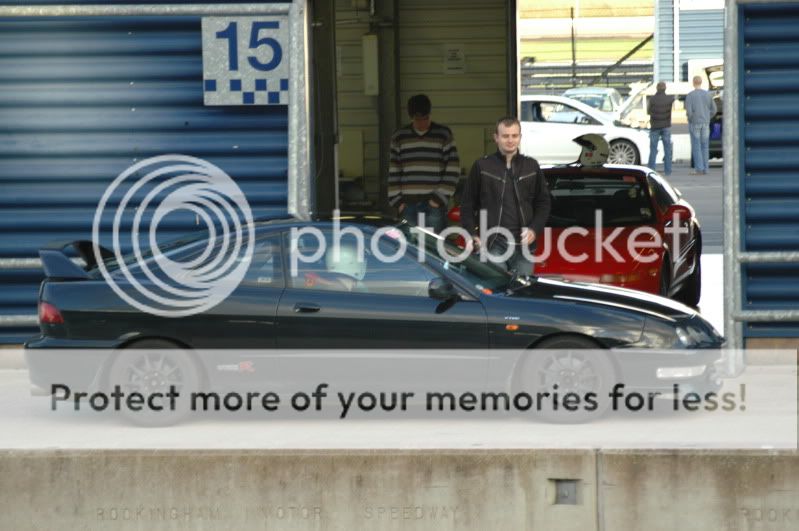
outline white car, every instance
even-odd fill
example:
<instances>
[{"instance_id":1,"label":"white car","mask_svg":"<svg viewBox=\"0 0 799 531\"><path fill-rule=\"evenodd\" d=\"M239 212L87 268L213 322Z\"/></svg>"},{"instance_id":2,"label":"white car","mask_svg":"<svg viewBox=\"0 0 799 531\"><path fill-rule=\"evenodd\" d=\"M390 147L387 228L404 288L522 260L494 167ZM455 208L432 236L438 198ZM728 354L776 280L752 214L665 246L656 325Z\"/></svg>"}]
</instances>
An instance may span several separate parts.
<instances>
[{"instance_id":1,"label":"white car","mask_svg":"<svg viewBox=\"0 0 799 531\"><path fill-rule=\"evenodd\" d=\"M608 87L600 87L589 86L585 87L577 87L566 90L562 96L577 100L602 112L612 119L619 119L619 110L624 100L617 89Z\"/></svg>"},{"instance_id":2,"label":"white car","mask_svg":"<svg viewBox=\"0 0 799 531\"><path fill-rule=\"evenodd\" d=\"M580 102L563 96L530 95L521 97L521 121L522 129L521 152L546 164L559 164L575 162L579 156L582 148L572 140L586 134L602 134L610 146L609 162L613 164L627 164L638 165L648 160L649 142L648 132L614 123L606 114Z\"/></svg>"}]
</instances>

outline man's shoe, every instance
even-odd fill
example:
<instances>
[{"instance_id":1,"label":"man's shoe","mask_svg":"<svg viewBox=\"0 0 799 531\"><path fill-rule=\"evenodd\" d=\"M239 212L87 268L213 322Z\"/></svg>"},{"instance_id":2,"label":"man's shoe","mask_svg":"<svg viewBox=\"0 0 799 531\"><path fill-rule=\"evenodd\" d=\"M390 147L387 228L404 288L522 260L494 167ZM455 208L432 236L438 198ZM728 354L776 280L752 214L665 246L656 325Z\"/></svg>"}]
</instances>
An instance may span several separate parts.
<instances>
[{"instance_id":1,"label":"man's shoe","mask_svg":"<svg viewBox=\"0 0 799 531\"><path fill-rule=\"evenodd\" d=\"M695 170L691 170L689 173L689 175L701 175L702 173L702 172Z\"/></svg>"}]
</instances>

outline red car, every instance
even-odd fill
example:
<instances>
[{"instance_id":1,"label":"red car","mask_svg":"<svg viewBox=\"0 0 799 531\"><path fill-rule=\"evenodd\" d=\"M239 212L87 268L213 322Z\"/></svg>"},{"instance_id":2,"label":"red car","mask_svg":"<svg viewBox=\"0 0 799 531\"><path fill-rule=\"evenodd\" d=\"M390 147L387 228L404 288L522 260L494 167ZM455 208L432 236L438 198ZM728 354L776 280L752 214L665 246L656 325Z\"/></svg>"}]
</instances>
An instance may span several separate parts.
<instances>
[{"instance_id":1,"label":"red car","mask_svg":"<svg viewBox=\"0 0 799 531\"><path fill-rule=\"evenodd\" d=\"M664 178L648 168L639 166L595 165L572 164L544 169L552 199L552 209L545 233L537 238L535 275L576 281L609 284L668 296L694 307L698 304L701 293L701 277L700 260L702 245L700 225L693 208ZM460 221L459 208L450 212L450 219Z\"/></svg>"}]
</instances>

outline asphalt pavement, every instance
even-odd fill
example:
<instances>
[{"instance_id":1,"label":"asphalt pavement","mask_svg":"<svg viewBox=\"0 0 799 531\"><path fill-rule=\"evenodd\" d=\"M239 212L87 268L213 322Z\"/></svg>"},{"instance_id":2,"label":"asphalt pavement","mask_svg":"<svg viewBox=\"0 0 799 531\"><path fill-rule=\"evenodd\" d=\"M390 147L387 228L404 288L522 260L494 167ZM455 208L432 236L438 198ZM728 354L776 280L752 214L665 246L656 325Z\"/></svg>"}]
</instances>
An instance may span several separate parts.
<instances>
[{"instance_id":1,"label":"asphalt pavement","mask_svg":"<svg viewBox=\"0 0 799 531\"><path fill-rule=\"evenodd\" d=\"M691 169L688 164L675 164L672 169L672 175L666 179L682 193L686 199L695 209L701 225L703 240L703 254L723 253L723 213L722 160L712 160L709 172L705 175L690 175ZM662 176L663 169L660 163L657 168Z\"/></svg>"}]
</instances>

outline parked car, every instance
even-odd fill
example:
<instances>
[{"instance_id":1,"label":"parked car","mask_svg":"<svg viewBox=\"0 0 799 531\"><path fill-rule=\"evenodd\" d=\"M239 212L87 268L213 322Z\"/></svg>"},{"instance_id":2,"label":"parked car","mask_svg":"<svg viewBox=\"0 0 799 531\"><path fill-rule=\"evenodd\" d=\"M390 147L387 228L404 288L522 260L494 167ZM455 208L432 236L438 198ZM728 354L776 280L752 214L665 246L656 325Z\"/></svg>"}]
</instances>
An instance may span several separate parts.
<instances>
[{"instance_id":1,"label":"parked car","mask_svg":"<svg viewBox=\"0 0 799 531\"><path fill-rule=\"evenodd\" d=\"M562 167L546 168L545 172L553 200L553 208L548 225L552 230L551 243L542 242L536 254L547 257L535 267L538 275L565 279L612 284L675 298L691 306L698 305L701 293L701 230L694 209L664 178L644 167L609 165L600 168ZM652 228L658 235L658 245L641 253L647 262L637 258L629 249L628 242L633 232L642 227ZM565 241L566 254L552 249L563 232L572 227L584 228L587 232L570 235ZM595 242L599 236L607 239L615 232L616 236L609 245L621 260L605 249L604 256L597 256ZM687 231L673 239L667 231L675 222ZM588 259L580 263L564 258L586 253ZM602 228L594 228L596 212L602 213ZM651 241L648 236L639 240Z\"/></svg>"},{"instance_id":2,"label":"parked car","mask_svg":"<svg viewBox=\"0 0 799 531\"><path fill-rule=\"evenodd\" d=\"M646 132L629 127L619 125L602 112L576 100L560 96L531 95L521 97L521 123L522 129L521 152L535 158L541 163L558 164L575 162L580 154L580 147L573 142L574 138L590 133L604 135L610 145L610 162L621 164L639 164L648 158L649 140Z\"/></svg>"},{"instance_id":3,"label":"parked car","mask_svg":"<svg viewBox=\"0 0 799 531\"><path fill-rule=\"evenodd\" d=\"M656 92L656 83L637 85L619 110L619 122L624 125L632 127L650 129L650 118L648 112L648 101ZM666 94L675 95L675 101L672 107L672 132L675 133L675 125L680 130L687 132L687 117L685 109L685 96L694 89L692 84L687 82L666 82Z\"/></svg>"},{"instance_id":4,"label":"parked car","mask_svg":"<svg viewBox=\"0 0 799 531\"><path fill-rule=\"evenodd\" d=\"M244 281L225 301L201 314L169 319L138 310L117 296L93 265L82 268L52 248L41 254L46 275L39 294L41 336L26 343L26 357L33 385L46 388L54 381L80 389L107 386L120 379L126 389L156 389L170 383L189 390L204 382L212 388L268 382L278 391L306 368L331 358L330 350L321 351L316 360L311 349L341 349L333 361L340 373L363 374L366 380L394 376L392 371L379 372L387 357L365 362L364 356L352 356L352 349L500 349L494 359L482 354L409 356L403 364L421 364L413 385L436 387L446 370L471 375L458 383L474 390L522 386L530 394L559 382L561 391L595 389L603 395L612 381L638 388L668 391L676 378L693 389L718 389L714 365L722 339L710 323L691 308L664 298L625 289L511 275L501 267L470 257L459 263L452 258L462 252L435 235L404 223L386 226L390 221L361 219L344 222L341 227L361 230L371 243L360 260L330 258L329 251L317 253L322 242L332 242L334 226L330 221L281 220L256 224L256 249ZM204 249L209 234L199 234L168 250L170 260L185 262ZM259 356L239 350L224 351L208 358L194 354L197 348L287 348L278 356ZM134 291L110 257L106 265L123 290ZM292 229L316 228L325 236L322 241L310 234L292 234ZM390 264L377 257L375 249L400 258ZM309 259L292 266L291 252L299 252ZM605 355L581 354L573 349L602 349ZM402 250L400 234L409 242L419 243ZM648 349L678 349L675 355ZM55 349L76 349L74 356ZM111 356L98 348L116 349Z\"/></svg>"},{"instance_id":5,"label":"parked car","mask_svg":"<svg viewBox=\"0 0 799 531\"><path fill-rule=\"evenodd\" d=\"M705 69L709 85L709 89L712 94L717 110L716 114L711 118L710 125L710 130L709 153L710 158L722 158L723 154L723 98L724 76L723 65L714 65Z\"/></svg>"},{"instance_id":6,"label":"parked car","mask_svg":"<svg viewBox=\"0 0 799 531\"><path fill-rule=\"evenodd\" d=\"M602 138L595 135L574 139L591 157L581 157L582 163L543 168L552 199L552 209L545 235L538 240L535 270L536 276L584 282L608 284L673 298L691 306L697 306L701 296L701 260L702 240L701 227L694 209L666 179L647 167L606 164L608 146ZM658 242L645 250L632 248L628 244L635 231L658 235L656 239L644 237L638 240ZM459 207L449 213L449 219L459 221ZM595 226L598 214L602 222L600 227ZM604 249L596 242L608 242Z\"/></svg>"},{"instance_id":7,"label":"parked car","mask_svg":"<svg viewBox=\"0 0 799 531\"><path fill-rule=\"evenodd\" d=\"M589 86L585 87L577 87L566 90L562 96L577 100L598 110L604 113L611 119L618 119L620 109L624 100L617 89L609 87L600 87Z\"/></svg>"}]
</instances>

